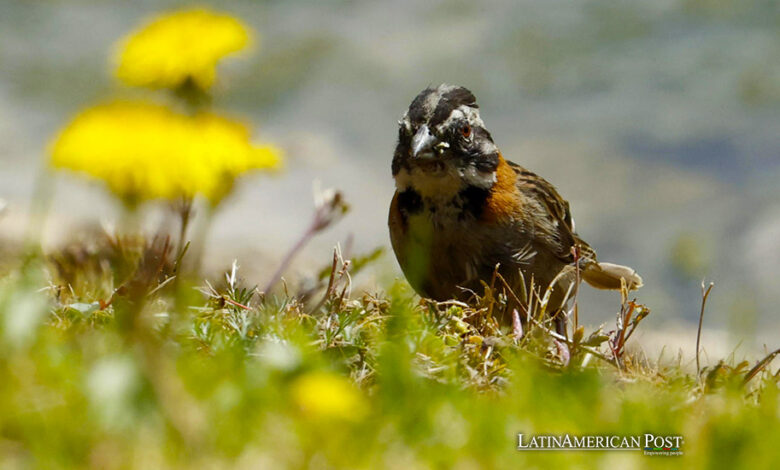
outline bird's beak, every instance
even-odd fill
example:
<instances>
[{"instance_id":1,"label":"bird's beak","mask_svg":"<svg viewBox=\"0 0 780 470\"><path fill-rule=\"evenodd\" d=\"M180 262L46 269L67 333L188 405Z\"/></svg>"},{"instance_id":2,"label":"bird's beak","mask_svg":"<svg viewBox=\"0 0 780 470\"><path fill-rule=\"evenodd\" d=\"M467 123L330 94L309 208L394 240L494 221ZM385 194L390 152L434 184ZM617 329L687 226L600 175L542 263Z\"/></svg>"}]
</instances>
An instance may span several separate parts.
<instances>
[{"instance_id":1,"label":"bird's beak","mask_svg":"<svg viewBox=\"0 0 780 470\"><path fill-rule=\"evenodd\" d=\"M418 158L432 158L435 156L434 149L439 140L431 134L427 125L423 125L413 137L412 142L412 156Z\"/></svg>"}]
</instances>

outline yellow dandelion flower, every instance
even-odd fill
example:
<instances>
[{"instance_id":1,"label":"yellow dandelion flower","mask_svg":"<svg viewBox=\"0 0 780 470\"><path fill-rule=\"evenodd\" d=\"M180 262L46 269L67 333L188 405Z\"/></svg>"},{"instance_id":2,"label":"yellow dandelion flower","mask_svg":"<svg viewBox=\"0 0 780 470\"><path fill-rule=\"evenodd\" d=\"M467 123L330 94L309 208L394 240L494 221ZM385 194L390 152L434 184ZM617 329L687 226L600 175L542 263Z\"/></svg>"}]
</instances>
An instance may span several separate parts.
<instances>
[{"instance_id":1,"label":"yellow dandelion flower","mask_svg":"<svg viewBox=\"0 0 780 470\"><path fill-rule=\"evenodd\" d=\"M241 123L210 113L202 113L191 116L178 113L164 106L148 103L119 101L92 107L82 112L60 133L51 146L51 165L56 168L63 168L82 173L104 182L113 193L130 205L146 200L157 199L174 199L202 194L216 205L229 193L237 176L251 170L276 168L280 161L280 152L272 146L252 146L248 129Z\"/></svg>"},{"instance_id":2,"label":"yellow dandelion flower","mask_svg":"<svg viewBox=\"0 0 780 470\"><path fill-rule=\"evenodd\" d=\"M336 419L350 421L355 421L360 419L366 414L367 410L365 399L355 387L344 377L330 373L320 372L313 372L303 375L294 382L291 389L291 396L295 404L306 414L313 418L326 419Z\"/></svg>"},{"instance_id":3,"label":"yellow dandelion flower","mask_svg":"<svg viewBox=\"0 0 780 470\"><path fill-rule=\"evenodd\" d=\"M236 18L204 9L193 9L175 12L161 16L125 37L119 49L116 76L128 85L155 88L176 88L189 81L204 90L208 89L214 82L217 62L227 55L242 50L250 41L250 30Z\"/></svg>"}]
</instances>

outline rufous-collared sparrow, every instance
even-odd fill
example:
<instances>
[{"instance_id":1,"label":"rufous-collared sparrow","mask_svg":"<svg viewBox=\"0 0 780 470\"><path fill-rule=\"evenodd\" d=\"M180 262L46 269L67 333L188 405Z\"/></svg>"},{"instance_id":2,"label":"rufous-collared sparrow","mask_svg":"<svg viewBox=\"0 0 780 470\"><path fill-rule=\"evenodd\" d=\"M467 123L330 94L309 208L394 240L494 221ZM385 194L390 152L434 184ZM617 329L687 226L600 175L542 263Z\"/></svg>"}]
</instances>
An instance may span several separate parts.
<instances>
[{"instance_id":1,"label":"rufous-collared sparrow","mask_svg":"<svg viewBox=\"0 0 780 470\"><path fill-rule=\"evenodd\" d=\"M474 95L466 88L448 85L426 88L415 98L399 123L398 141L392 164L396 190L390 207L389 224L392 246L404 274L418 294L435 300L466 299L474 292L482 292L482 282L489 283L496 268L516 292L528 292L531 282L544 289L554 281L550 312L560 311L577 276L572 268L577 252L581 278L597 288L620 289L622 277L630 290L641 287L642 279L630 267L598 262L592 248L577 235L568 204L551 184L531 171L505 160L482 121ZM503 324L513 321L504 313Z\"/></svg>"}]
</instances>

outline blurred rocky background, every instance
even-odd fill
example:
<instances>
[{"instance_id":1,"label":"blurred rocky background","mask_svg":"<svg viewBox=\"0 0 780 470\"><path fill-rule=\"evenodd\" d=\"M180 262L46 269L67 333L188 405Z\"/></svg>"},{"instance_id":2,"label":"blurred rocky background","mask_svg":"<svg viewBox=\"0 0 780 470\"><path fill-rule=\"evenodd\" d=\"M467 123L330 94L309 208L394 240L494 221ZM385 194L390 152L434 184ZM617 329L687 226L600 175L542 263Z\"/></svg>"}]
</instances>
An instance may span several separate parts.
<instances>
[{"instance_id":1,"label":"blurred rocky background","mask_svg":"<svg viewBox=\"0 0 780 470\"><path fill-rule=\"evenodd\" d=\"M728 350L738 343L758 347L778 336L780 295L780 6L775 0L527 1L243 1L199 2L235 14L261 33L258 46L245 60L227 60L215 92L220 107L259 123L264 137L287 150L288 165L282 177L250 176L217 216L210 235L207 267L224 268L237 258L249 280L263 285L282 253L305 228L312 210L312 180L343 190L353 209L343 222L310 245L295 267L301 275L314 272L329 261L332 246L353 237L356 253L389 244L385 216L394 187L389 168L396 135L396 121L419 90L442 81L467 86L477 95L484 119L506 157L545 176L571 203L579 231L598 251L601 259L636 266L646 282L638 297L654 309L645 329L662 332L645 340L693 345L702 278L716 283L708 309L707 325L722 330L719 344ZM147 17L189 3L173 1L0 1L0 198L8 204L0 223L0 237L10 246L24 238L25 221L51 136L80 108L121 92L110 78L110 45ZM46 243L53 247L87 226L116 219L118 211L100 189L59 174L46 230ZM612 319L620 301L615 294L583 289L580 319L593 324ZM362 284L375 290L401 274L390 251Z\"/></svg>"}]
</instances>

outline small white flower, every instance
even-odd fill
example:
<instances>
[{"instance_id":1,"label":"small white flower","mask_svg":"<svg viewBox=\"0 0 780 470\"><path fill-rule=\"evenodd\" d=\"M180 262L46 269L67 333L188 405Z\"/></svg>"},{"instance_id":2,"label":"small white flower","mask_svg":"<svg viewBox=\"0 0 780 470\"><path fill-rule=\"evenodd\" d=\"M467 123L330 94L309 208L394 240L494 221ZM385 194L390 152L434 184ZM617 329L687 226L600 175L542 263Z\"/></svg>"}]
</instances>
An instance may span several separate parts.
<instances>
[{"instance_id":1,"label":"small white flower","mask_svg":"<svg viewBox=\"0 0 780 470\"><path fill-rule=\"evenodd\" d=\"M333 188L322 189L320 180L315 180L313 184L313 190L315 209L315 217L314 230L317 231L323 230L339 220L348 212L349 208L345 201L341 192Z\"/></svg>"}]
</instances>

